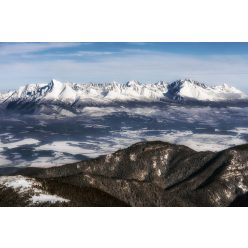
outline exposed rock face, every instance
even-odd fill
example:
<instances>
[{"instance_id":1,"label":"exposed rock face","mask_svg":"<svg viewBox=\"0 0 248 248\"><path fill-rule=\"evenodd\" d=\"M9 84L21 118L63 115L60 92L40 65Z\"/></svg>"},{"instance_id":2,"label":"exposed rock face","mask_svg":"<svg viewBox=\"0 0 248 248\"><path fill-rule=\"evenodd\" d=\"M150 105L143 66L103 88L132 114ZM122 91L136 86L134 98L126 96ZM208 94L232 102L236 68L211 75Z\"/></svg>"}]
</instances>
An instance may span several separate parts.
<instances>
[{"instance_id":1,"label":"exposed rock face","mask_svg":"<svg viewBox=\"0 0 248 248\"><path fill-rule=\"evenodd\" d=\"M104 196L100 205L111 205L122 206L126 205L135 206L211 206L248 205L247 196L245 195L248 191L248 145L237 146L217 153L211 152L197 152L187 147L157 141L153 142L144 142L135 144L127 149L121 150L109 155L101 156L96 159L62 166L45 169L29 168L18 172L26 177L38 180L47 191L69 200L62 205L71 206L86 205L79 199L70 198L70 194L64 192L71 188L74 196L76 190L79 196L81 191L85 189L94 189L106 194L106 204L104 204Z\"/></svg>"}]
</instances>

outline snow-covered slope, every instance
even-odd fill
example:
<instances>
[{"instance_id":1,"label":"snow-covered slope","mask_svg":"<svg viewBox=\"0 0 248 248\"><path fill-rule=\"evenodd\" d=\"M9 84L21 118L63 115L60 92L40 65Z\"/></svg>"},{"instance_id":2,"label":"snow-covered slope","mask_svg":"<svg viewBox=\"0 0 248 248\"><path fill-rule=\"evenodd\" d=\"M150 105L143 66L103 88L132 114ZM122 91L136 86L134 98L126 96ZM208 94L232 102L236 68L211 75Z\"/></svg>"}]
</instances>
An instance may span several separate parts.
<instances>
[{"instance_id":1,"label":"snow-covered slope","mask_svg":"<svg viewBox=\"0 0 248 248\"><path fill-rule=\"evenodd\" d=\"M130 81L125 84L115 82L106 84L86 84L64 83L60 82L56 80L52 80L49 84L30 84L19 88L18 90L0 95L0 102L25 101L60 101L72 103L76 101L83 101L81 102L90 101L109 101L118 100L122 101L137 100L157 100L163 97L167 90L167 83L161 82L154 84L142 84L136 81Z\"/></svg>"},{"instance_id":2,"label":"snow-covered slope","mask_svg":"<svg viewBox=\"0 0 248 248\"><path fill-rule=\"evenodd\" d=\"M18 90L14 91L10 91L6 93L0 94L0 102L8 102L22 100L27 100L31 101L34 100L38 100L44 97L47 93L47 92L52 91L52 82L48 84L37 83L39 84L30 84L23 86L21 86Z\"/></svg>"},{"instance_id":3,"label":"snow-covered slope","mask_svg":"<svg viewBox=\"0 0 248 248\"><path fill-rule=\"evenodd\" d=\"M72 104L76 102L103 102L120 101L130 101L134 100L139 101L158 101L161 99L170 99L174 100L189 99L204 101L218 101L229 100L248 99L247 95L235 88L224 84L225 85L211 87L201 83L191 80L180 80L169 84L162 81L154 84L142 84L137 81L130 81L125 84L118 83L116 82L104 84L87 84L63 83L53 79L49 84L31 84L21 87L17 90L2 94L0 94L0 103L19 102L32 102L57 101Z\"/></svg>"},{"instance_id":4,"label":"snow-covered slope","mask_svg":"<svg viewBox=\"0 0 248 248\"><path fill-rule=\"evenodd\" d=\"M171 98L176 100L179 99L192 99L202 101L218 101L231 100L248 99L248 96L244 93L234 87L225 84L218 86L213 86L211 87L193 80L187 79L186 80L182 80L176 81L172 83L168 86L168 91L167 96Z\"/></svg>"}]
</instances>

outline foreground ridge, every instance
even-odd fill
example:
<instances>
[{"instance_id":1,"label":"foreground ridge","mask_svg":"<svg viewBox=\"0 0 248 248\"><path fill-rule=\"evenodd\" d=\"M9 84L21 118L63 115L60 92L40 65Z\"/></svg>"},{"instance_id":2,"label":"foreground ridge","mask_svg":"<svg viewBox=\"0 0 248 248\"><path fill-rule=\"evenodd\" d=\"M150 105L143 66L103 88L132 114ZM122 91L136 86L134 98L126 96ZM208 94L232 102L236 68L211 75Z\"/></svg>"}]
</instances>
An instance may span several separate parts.
<instances>
[{"instance_id":1,"label":"foreground ridge","mask_svg":"<svg viewBox=\"0 0 248 248\"><path fill-rule=\"evenodd\" d=\"M197 152L185 146L157 141L151 142L141 142L109 155L101 156L95 159L46 169L36 168L28 168L18 171L15 175L0 177L0 205L29 206L37 205L52 206L237 206L248 206L248 144L234 147L220 152ZM33 202L34 197L38 202ZM45 201L43 198L50 200ZM42 193L43 197L39 197Z\"/></svg>"}]
</instances>

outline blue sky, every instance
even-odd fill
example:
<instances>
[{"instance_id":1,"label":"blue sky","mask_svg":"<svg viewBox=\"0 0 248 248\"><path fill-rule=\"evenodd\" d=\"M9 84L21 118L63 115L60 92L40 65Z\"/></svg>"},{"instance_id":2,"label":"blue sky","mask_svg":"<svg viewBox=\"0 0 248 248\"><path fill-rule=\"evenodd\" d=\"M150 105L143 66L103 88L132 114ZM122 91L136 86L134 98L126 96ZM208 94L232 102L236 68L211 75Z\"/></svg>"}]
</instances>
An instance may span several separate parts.
<instances>
[{"instance_id":1,"label":"blue sky","mask_svg":"<svg viewBox=\"0 0 248 248\"><path fill-rule=\"evenodd\" d=\"M0 43L0 90L14 89L24 84L38 82L48 82L53 78L63 81L78 82L108 82L115 81L124 82L134 79L143 82L156 82L161 80L170 81L182 78L190 78L213 85L225 83L235 86L244 91L248 92L248 43Z\"/></svg>"}]
</instances>

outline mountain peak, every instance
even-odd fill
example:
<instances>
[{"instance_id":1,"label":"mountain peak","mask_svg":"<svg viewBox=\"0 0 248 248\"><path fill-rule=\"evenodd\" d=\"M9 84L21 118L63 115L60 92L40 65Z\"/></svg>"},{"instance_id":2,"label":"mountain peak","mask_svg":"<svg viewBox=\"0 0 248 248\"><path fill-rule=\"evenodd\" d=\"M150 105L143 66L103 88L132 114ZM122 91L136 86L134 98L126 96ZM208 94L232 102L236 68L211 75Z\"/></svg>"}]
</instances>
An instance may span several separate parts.
<instances>
[{"instance_id":1,"label":"mountain peak","mask_svg":"<svg viewBox=\"0 0 248 248\"><path fill-rule=\"evenodd\" d=\"M183 85L192 85L204 88L206 89L208 86L206 84L202 83L199 82L195 80L189 79L185 78L187 79L181 79L177 81L174 81L178 83L176 84Z\"/></svg>"},{"instance_id":2,"label":"mountain peak","mask_svg":"<svg viewBox=\"0 0 248 248\"><path fill-rule=\"evenodd\" d=\"M141 83L139 81L135 80L131 80L126 83L126 85L130 87L133 86L141 85Z\"/></svg>"},{"instance_id":3,"label":"mountain peak","mask_svg":"<svg viewBox=\"0 0 248 248\"><path fill-rule=\"evenodd\" d=\"M50 83L50 85L54 88L58 88L59 86L59 88L63 87L64 83L61 82L55 79L52 79Z\"/></svg>"}]
</instances>

